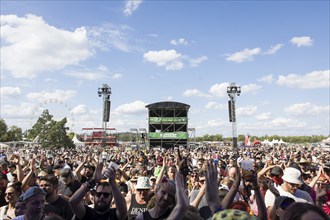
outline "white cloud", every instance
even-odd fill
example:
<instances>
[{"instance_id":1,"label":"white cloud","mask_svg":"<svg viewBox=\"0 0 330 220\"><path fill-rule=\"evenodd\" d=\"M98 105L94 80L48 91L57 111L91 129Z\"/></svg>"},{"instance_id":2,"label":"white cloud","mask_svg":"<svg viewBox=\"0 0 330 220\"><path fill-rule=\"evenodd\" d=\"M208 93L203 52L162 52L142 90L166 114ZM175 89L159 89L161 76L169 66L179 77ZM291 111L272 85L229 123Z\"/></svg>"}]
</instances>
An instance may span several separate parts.
<instances>
[{"instance_id":1,"label":"white cloud","mask_svg":"<svg viewBox=\"0 0 330 220\"><path fill-rule=\"evenodd\" d=\"M70 90L66 91L62 90L55 90L55 92L49 93L51 92L43 91L39 93L30 93L26 95L27 98L32 100L36 100L40 102L42 102L46 100L55 100L66 101L75 96L76 92L77 91Z\"/></svg>"},{"instance_id":2,"label":"white cloud","mask_svg":"<svg viewBox=\"0 0 330 220\"><path fill-rule=\"evenodd\" d=\"M298 47L305 46L312 46L313 44L313 39L311 37L307 36L302 36L300 37L293 37L290 41L290 42Z\"/></svg>"},{"instance_id":3,"label":"white cloud","mask_svg":"<svg viewBox=\"0 0 330 220\"><path fill-rule=\"evenodd\" d=\"M109 73L105 72L95 69L97 70L91 70L85 69L83 70L69 70L64 73L65 75L70 76L74 78L86 80L91 80L95 81L97 80L109 78L107 74Z\"/></svg>"},{"instance_id":4,"label":"white cloud","mask_svg":"<svg viewBox=\"0 0 330 220\"><path fill-rule=\"evenodd\" d=\"M230 83L226 82L219 84L215 84L210 87L209 91L211 94L212 95L218 97L223 97L227 95L227 87L228 87Z\"/></svg>"},{"instance_id":5,"label":"white cloud","mask_svg":"<svg viewBox=\"0 0 330 220\"><path fill-rule=\"evenodd\" d=\"M250 116L254 115L257 111L257 107L255 106L244 106L246 107L241 107L237 108L236 113L237 111L237 115L244 116Z\"/></svg>"},{"instance_id":6,"label":"white cloud","mask_svg":"<svg viewBox=\"0 0 330 220\"><path fill-rule=\"evenodd\" d=\"M148 104L146 103L138 100L131 103L124 104L116 108L114 111L115 114L137 114L146 113L147 109L144 107Z\"/></svg>"},{"instance_id":7,"label":"white cloud","mask_svg":"<svg viewBox=\"0 0 330 220\"><path fill-rule=\"evenodd\" d=\"M282 85L280 86L285 86L293 88L309 89L320 88L330 88L330 70L325 70L321 71L315 71L302 75L290 74L286 76L281 75L278 77L277 84Z\"/></svg>"},{"instance_id":8,"label":"white cloud","mask_svg":"<svg viewBox=\"0 0 330 220\"><path fill-rule=\"evenodd\" d=\"M224 104L220 104L216 102L208 102L205 107L205 109L216 109L220 110L228 108L226 107L228 106Z\"/></svg>"},{"instance_id":9,"label":"white cloud","mask_svg":"<svg viewBox=\"0 0 330 220\"><path fill-rule=\"evenodd\" d=\"M188 89L183 92L183 96L190 97L209 97L209 95L204 93L197 89Z\"/></svg>"},{"instance_id":10,"label":"white cloud","mask_svg":"<svg viewBox=\"0 0 330 220\"><path fill-rule=\"evenodd\" d=\"M328 116L330 112L330 107L329 105L325 106L320 106L314 105L308 102L306 103L304 103L294 104L286 108L285 107L285 112L286 112L293 115L310 115L315 116L319 115L323 113L327 113Z\"/></svg>"},{"instance_id":11,"label":"white cloud","mask_svg":"<svg viewBox=\"0 0 330 220\"><path fill-rule=\"evenodd\" d=\"M81 104L76 106L70 111L75 115L83 114L87 112L87 108L86 105Z\"/></svg>"},{"instance_id":12,"label":"white cloud","mask_svg":"<svg viewBox=\"0 0 330 220\"><path fill-rule=\"evenodd\" d=\"M126 25L117 26L110 23L106 23L101 26L91 27L88 28L88 36L90 43L94 47L104 51L108 51L110 49L114 49L125 52L136 51L142 51L140 45L136 42L139 40L131 40L135 37L131 37L132 30L133 29Z\"/></svg>"},{"instance_id":13,"label":"white cloud","mask_svg":"<svg viewBox=\"0 0 330 220\"><path fill-rule=\"evenodd\" d=\"M51 78L47 78L46 77L45 82L53 83L57 83L58 81L58 80Z\"/></svg>"},{"instance_id":14,"label":"white cloud","mask_svg":"<svg viewBox=\"0 0 330 220\"><path fill-rule=\"evenodd\" d=\"M296 120L285 118L279 117L274 119L273 119L270 124L270 126L276 127L291 128L301 128L305 127L306 123L305 122L301 122Z\"/></svg>"},{"instance_id":15,"label":"white cloud","mask_svg":"<svg viewBox=\"0 0 330 220\"><path fill-rule=\"evenodd\" d=\"M266 112L261 114L260 114L256 116L256 119L260 121L269 120L270 119L272 115L271 112Z\"/></svg>"},{"instance_id":16,"label":"white cloud","mask_svg":"<svg viewBox=\"0 0 330 220\"><path fill-rule=\"evenodd\" d=\"M171 44L176 46L179 45L183 45L187 46L188 45L188 41L183 38L181 38L177 40L175 39L170 41Z\"/></svg>"},{"instance_id":17,"label":"white cloud","mask_svg":"<svg viewBox=\"0 0 330 220\"><path fill-rule=\"evenodd\" d=\"M1 53L1 69L9 71L15 78L34 78L40 73L62 69L67 66L77 64L81 61L85 60L94 53L89 48L86 29L83 27L75 29L73 32L62 30L49 25L40 17L30 14L23 17L18 17L15 15L1 15L1 38L2 42Z\"/></svg>"},{"instance_id":18,"label":"white cloud","mask_svg":"<svg viewBox=\"0 0 330 220\"><path fill-rule=\"evenodd\" d=\"M4 117L5 118L15 118L13 119L22 118L31 118L31 116L33 113L35 109L35 104L22 102L19 106L15 105L5 105L1 107L1 113ZM19 109L19 111L14 111L14 109Z\"/></svg>"},{"instance_id":19,"label":"white cloud","mask_svg":"<svg viewBox=\"0 0 330 220\"><path fill-rule=\"evenodd\" d=\"M201 63L204 61L205 61L209 58L206 56L202 56L200 57L199 57L195 59L189 59L191 67L196 67Z\"/></svg>"},{"instance_id":20,"label":"white cloud","mask_svg":"<svg viewBox=\"0 0 330 220\"><path fill-rule=\"evenodd\" d=\"M260 82L265 82L269 84L271 84L273 81L274 80L273 75L269 75L265 76L259 79L256 80Z\"/></svg>"},{"instance_id":21,"label":"white cloud","mask_svg":"<svg viewBox=\"0 0 330 220\"><path fill-rule=\"evenodd\" d=\"M246 84L248 85L243 85L241 88L241 92L244 93L249 93L256 94L262 87L255 84Z\"/></svg>"},{"instance_id":22,"label":"white cloud","mask_svg":"<svg viewBox=\"0 0 330 220\"><path fill-rule=\"evenodd\" d=\"M263 53L269 55L274 54L284 46L283 44L277 44L272 46L265 52Z\"/></svg>"},{"instance_id":23,"label":"white cloud","mask_svg":"<svg viewBox=\"0 0 330 220\"><path fill-rule=\"evenodd\" d=\"M0 89L0 93L1 97L13 97L21 95L21 89L18 87L1 87Z\"/></svg>"},{"instance_id":24,"label":"white cloud","mask_svg":"<svg viewBox=\"0 0 330 220\"><path fill-rule=\"evenodd\" d=\"M127 16L131 15L134 11L136 11L142 2L142 0L127 0L125 5L125 9L124 9L123 13Z\"/></svg>"},{"instance_id":25,"label":"white cloud","mask_svg":"<svg viewBox=\"0 0 330 220\"><path fill-rule=\"evenodd\" d=\"M121 78L124 76L120 73L115 73L117 74L113 74L111 78L113 79L117 79L116 80Z\"/></svg>"},{"instance_id":26,"label":"white cloud","mask_svg":"<svg viewBox=\"0 0 330 220\"><path fill-rule=\"evenodd\" d=\"M165 67L166 70L179 70L183 68L184 66L183 62L181 60L182 55L174 50L173 49L171 50L151 51L146 52L143 56L146 61L157 64L157 66Z\"/></svg>"},{"instance_id":27,"label":"white cloud","mask_svg":"<svg viewBox=\"0 0 330 220\"><path fill-rule=\"evenodd\" d=\"M261 49L259 48L249 49L247 48L242 51L231 54L226 56L229 56L225 59L228 61L232 61L238 63L240 63L248 61L253 61L254 54L255 55L257 55L261 53Z\"/></svg>"}]
</instances>

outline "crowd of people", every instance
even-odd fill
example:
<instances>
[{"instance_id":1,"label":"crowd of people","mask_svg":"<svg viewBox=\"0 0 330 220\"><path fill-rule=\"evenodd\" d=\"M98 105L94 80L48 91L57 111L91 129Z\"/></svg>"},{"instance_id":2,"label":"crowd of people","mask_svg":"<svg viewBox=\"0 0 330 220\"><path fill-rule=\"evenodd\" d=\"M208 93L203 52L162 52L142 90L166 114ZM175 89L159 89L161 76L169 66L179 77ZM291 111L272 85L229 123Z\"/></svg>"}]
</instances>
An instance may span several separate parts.
<instances>
[{"instance_id":1,"label":"crowd of people","mask_svg":"<svg viewBox=\"0 0 330 220\"><path fill-rule=\"evenodd\" d=\"M312 219L328 220L330 213L330 153L320 148L295 145L267 147L261 146L235 149L206 147L194 149L175 148L159 149L100 148L84 147L77 149L45 149L37 146L31 147L10 148L0 153L0 219L20 219L25 220L56 219L60 220L87 219L154 220L158 219L179 220L184 219L188 220L221 219L301 220Z\"/></svg>"}]
</instances>

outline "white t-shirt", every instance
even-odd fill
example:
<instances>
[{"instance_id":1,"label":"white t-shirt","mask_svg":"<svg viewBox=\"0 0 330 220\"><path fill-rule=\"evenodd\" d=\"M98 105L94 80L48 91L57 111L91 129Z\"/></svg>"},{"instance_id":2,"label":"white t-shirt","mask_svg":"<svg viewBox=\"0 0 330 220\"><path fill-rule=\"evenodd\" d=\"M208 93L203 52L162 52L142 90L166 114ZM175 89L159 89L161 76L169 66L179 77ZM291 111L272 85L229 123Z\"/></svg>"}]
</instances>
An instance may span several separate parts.
<instances>
[{"instance_id":1,"label":"white t-shirt","mask_svg":"<svg viewBox=\"0 0 330 220\"><path fill-rule=\"evenodd\" d=\"M313 204L313 200L309 194L305 191L298 189L296 190L294 194L292 194L283 190L284 189L280 186L276 187L275 187L279 192L280 195L289 197L293 199L297 202L302 202L309 203ZM273 206L275 201L275 195L269 190L267 190L265 196L265 204L267 208Z\"/></svg>"}]
</instances>

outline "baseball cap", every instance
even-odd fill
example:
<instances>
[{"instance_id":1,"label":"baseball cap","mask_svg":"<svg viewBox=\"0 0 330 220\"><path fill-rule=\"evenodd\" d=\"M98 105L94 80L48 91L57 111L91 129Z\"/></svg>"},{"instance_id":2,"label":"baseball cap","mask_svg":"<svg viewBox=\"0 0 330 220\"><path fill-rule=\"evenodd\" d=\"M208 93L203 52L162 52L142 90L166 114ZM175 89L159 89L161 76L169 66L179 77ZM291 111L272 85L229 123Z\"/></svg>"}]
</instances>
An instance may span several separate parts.
<instances>
[{"instance_id":1,"label":"baseball cap","mask_svg":"<svg viewBox=\"0 0 330 220\"><path fill-rule=\"evenodd\" d=\"M32 186L34 187L30 187L23 195L23 201L25 201L30 198L36 195L46 195L46 192L41 188L37 186Z\"/></svg>"},{"instance_id":2,"label":"baseball cap","mask_svg":"<svg viewBox=\"0 0 330 220\"><path fill-rule=\"evenodd\" d=\"M289 197L285 196L280 196L276 198L274 204L274 205L276 209L280 207L281 208L284 210L290 205L295 202L295 200Z\"/></svg>"},{"instance_id":3,"label":"baseball cap","mask_svg":"<svg viewBox=\"0 0 330 220\"><path fill-rule=\"evenodd\" d=\"M303 181L301 179L301 172L299 170L292 167L289 167L284 170L284 175L282 177L283 180L289 183L298 184L299 184L299 185L303 183Z\"/></svg>"}]
</instances>

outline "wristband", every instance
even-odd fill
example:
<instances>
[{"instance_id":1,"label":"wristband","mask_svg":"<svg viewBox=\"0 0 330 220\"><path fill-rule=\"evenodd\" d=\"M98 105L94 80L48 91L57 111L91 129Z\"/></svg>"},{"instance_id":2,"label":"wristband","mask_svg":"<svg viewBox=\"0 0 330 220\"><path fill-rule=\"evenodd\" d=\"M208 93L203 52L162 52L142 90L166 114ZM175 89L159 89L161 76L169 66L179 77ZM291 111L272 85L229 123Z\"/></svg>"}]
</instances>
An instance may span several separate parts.
<instances>
[{"instance_id":1,"label":"wristband","mask_svg":"<svg viewBox=\"0 0 330 220\"><path fill-rule=\"evenodd\" d=\"M94 188L96 184L96 181L93 179L92 179L86 182L86 184L87 188L90 189Z\"/></svg>"}]
</instances>

